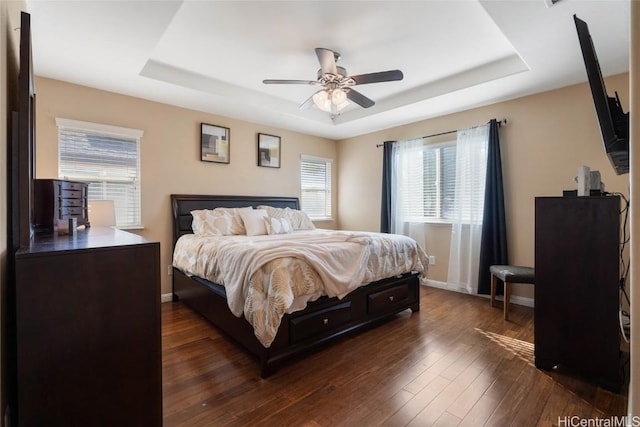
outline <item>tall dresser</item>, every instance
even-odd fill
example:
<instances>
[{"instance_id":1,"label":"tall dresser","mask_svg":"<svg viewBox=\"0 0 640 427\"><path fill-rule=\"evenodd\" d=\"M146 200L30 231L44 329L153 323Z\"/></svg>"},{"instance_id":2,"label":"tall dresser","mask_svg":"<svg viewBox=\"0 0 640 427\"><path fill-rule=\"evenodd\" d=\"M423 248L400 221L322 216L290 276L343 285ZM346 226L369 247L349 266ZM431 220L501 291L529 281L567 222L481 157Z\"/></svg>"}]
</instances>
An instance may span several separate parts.
<instances>
[{"instance_id":1,"label":"tall dresser","mask_svg":"<svg viewBox=\"0 0 640 427\"><path fill-rule=\"evenodd\" d=\"M594 196L590 197L538 197L535 201L535 295L535 363L538 368L549 369L558 365L582 374L604 387L613 390L619 390L622 383L619 319L619 291L620 217L620 199L616 196Z\"/></svg>"},{"instance_id":2,"label":"tall dresser","mask_svg":"<svg viewBox=\"0 0 640 427\"><path fill-rule=\"evenodd\" d=\"M109 228L91 227L71 235L48 234L36 237L29 246L18 250L15 259L16 288L15 293L16 303L17 415L17 426L69 425L114 426L122 425L149 426L162 426L159 242L148 241L137 235Z\"/></svg>"}]
</instances>

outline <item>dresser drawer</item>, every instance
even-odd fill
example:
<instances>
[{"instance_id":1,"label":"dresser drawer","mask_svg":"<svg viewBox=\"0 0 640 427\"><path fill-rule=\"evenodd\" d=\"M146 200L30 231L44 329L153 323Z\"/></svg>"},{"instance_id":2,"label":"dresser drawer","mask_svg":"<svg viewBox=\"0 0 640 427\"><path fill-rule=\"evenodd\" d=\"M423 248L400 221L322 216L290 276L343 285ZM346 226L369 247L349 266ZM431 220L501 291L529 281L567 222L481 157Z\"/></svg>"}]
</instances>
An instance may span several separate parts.
<instances>
[{"instance_id":1,"label":"dresser drawer","mask_svg":"<svg viewBox=\"0 0 640 427\"><path fill-rule=\"evenodd\" d=\"M82 216L85 210L81 207L63 207L59 209L60 213L60 218L63 219L67 217L74 216Z\"/></svg>"},{"instance_id":2,"label":"dresser drawer","mask_svg":"<svg viewBox=\"0 0 640 427\"><path fill-rule=\"evenodd\" d=\"M83 207L84 203L84 199L80 198L76 199L66 198L67 199L63 199L60 201L61 207Z\"/></svg>"},{"instance_id":3,"label":"dresser drawer","mask_svg":"<svg viewBox=\"0 0 640 427\"><path fill-rule=\"evenodd\" d=\"M68 190L81 191L82 189L83 184L79 182L67 181L58 181L61 190Z\"/></svg>"},{"instance_id":4,"label":"dresser drawer","mask_svg":"<svg viewBox=\"0 0 640 427\"><path fill-rule=\"evenodd\" d=\"M409 287L409 283L400 283L381 291L370 294L367 298L367 314L381 314L392 310L396 307L407 303L411 297L411 293Z\"/></svg>"},{"instance_id":5,"label":"dresser drawer","mask_svg":"<svg viewBox=\"0 0 640 427\"><path fill-rule=\"evenodd\" d=\"M294 318L290 320L290 342L296 343L312 337L327 333L338 327L348 323L351 319L351 302L348 301L341 304Z\"/></svg>"},{"instance_id":6,"label":"dresser drawer","mask_svg":"<svg viewBox=\"0 0 640 427\"><path fill-rule=\"evenodd\" d=\"M64 199L69 198L78 199L82 197L82 191L80 190L68 190L62 189L60 195L61 198Z\"/></svg>"}]
</instances>

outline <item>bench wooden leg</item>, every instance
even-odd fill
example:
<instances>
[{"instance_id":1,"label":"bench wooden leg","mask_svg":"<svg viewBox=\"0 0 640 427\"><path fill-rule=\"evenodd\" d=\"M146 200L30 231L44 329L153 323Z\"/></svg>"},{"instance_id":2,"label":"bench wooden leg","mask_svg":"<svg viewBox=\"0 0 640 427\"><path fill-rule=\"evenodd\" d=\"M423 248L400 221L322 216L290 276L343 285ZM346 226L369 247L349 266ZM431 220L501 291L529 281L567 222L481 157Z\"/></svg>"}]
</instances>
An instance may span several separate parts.
<instances>
[{"instance_id":1,"label":"bench wooden leg","mask_svg":"<svg viewBox=\"0 0 640 427\"><path fill-rule=\"evenodd\" d=\"M504 286L504 320L508 320L509 311L509 307L511 290L511 283L505 281Z\"/></svg>"},{"instance_id":2,"label":"bench wooden leg","mask_svg":"<svg viewBox=\"0 0 640 427\"><path fill-rule=\"evenodd\" d=\"M496 283L497 279L495 275L491 274L491 288L490 303L492 308L494 305L496 293Z\"/></svg>"}]
</instances>

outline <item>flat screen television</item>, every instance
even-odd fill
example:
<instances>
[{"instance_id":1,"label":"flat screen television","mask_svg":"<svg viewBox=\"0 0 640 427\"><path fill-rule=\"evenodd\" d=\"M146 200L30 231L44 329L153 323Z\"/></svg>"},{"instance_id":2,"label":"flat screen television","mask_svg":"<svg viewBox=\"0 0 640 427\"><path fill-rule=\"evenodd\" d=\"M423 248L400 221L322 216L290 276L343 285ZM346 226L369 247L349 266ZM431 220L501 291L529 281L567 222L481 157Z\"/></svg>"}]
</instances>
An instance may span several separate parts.
<instances>
[{"instance_id":1,"label":"flat screen television","mask_svg":"<svg viewBox=\"0 0 640 427\"><path fill-rule=\"evenodd\" d=\"M583 21L574 14L574 19L581 48L590 87L599 124L603 145L610 161L617 174L629 173L629 113L623 112L617 92L614 97L608 97L601 71L587 23Z\"/></svg>"},{"instance_id":2,"label":"flat screen television","mask_svg":"<svg viewBox=\"0 0 640 427\"><path fill-rule=\"evenodd\" d=\"M33 234L32 220L33 216L33 179L35 175L35 91L33 70L30 15L25 12L21 12L19 63L17 95L18 111L13 113L12 132L12 140L8 150L10 159L8 175L8 185L10 189L10 196L8 202L8 225L10 232L7 240L12 249L16 250L20 247L27 247Z\"/></svg>"}]
</instances>

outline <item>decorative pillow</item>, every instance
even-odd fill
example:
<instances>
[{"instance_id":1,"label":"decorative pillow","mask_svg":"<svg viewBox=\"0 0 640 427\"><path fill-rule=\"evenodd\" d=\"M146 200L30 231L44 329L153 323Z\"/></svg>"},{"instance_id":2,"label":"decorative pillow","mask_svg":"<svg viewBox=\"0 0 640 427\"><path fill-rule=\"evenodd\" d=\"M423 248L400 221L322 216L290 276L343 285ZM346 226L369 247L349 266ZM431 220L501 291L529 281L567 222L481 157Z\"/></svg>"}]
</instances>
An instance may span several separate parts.
<instances>
[{"instance_id":1,"label":"decorative pillow","mask_svg":"<svg viewBox=\"0 0 640 427\"><path fill-rule=\"evenodd\" d=\"M202 225L205 220L206 211L204 210L194 210L190 212L192 216L192 225L191 223L192 229L194 234L200 234L202 229L203 225Z\"/></svg>"},{"instance_id":2,"label":"decorative pillow","mask_svg":"<svg viewBox=\"0 0 640 427\"><path fill-rule=\"evenodd\" d=\"M267 231L264 219L267 217L267 212L263 210L252 210L244 210L240 211L240 217L241 217L245 227L247 236L263 235L267 234Z\"/></svg>"},{"instance_id":3,"label":"decorative pillow","mask_svg":"<svg viewBox=\"0 0 640 427\"><path fill-rule=\"evenodd\" d=\"M240 213L244 211L251 211L254 209L250 207L236 208L224 208L222 207L213 209L213 212L225 214L230 216L232 221L229 235L230 234L235 235L245 235L246 231Z\"/></svg>"},{"instance_id":4,"label":"decorative pillow","mask_svg":"<svg viewBox=\"0 0 640 427\"><path fill-rule=\"evenodd\" d=\"M259 205L261 206L257 206L257 209L266 211L269 217L274 218L280 219L282 218L286 218L287 216L286 210L283 208L278 208L270 206L264 205Z\"/></svg>"},{"instance_id":5,"label":"decorative pillow","mask_svg":"<svg viewBox=\"0 0 640 427\"><path fill-rule=\"evenodd\" d=\"M195 234L208 235L230 235L232 228L232 216L222 212L214 213L214 211L208 210L195 210L191 212L193 218L192 225L192 229Z\"/></svg>"},{"instance_id":6,"label":"decorative pillow","mask_svg":"<svg viewBox=\"0 0 640 427\"><path fill-rule=\"evenodd\" d=\"M264 210L268 213L268 217L280 219L285 218L289 223L293 231L294 230L310 230L315 229L315 226L306 213L302 211L289 208L290 207L282 208L277 208L265 205L261 205L256 208L259 209Z\"/></svg>"},{"instance_id":7,"label":"decorative pillow","mask_svg":"<svg viewBox=\"0 0 640 427\"><path fill-rule=\"evenodd\" d=\"M289 209L288 215L293 228L297 230L311 230L315 229L315 226L311 220L305 212L300 210Z\"/></svg>"},{"instance_id":8,"label":"decorative pillow","mask_svg":"<svg viewBox=\"0 0 640 427\"><path fill-rule=\"evenodd\" d=\"M291 227L289 221L285 218L279 218L265 217L264 220L267 232L267 234L271 235L276 234L287 234L291 232Z\"/></svg>"}]
</instances>

